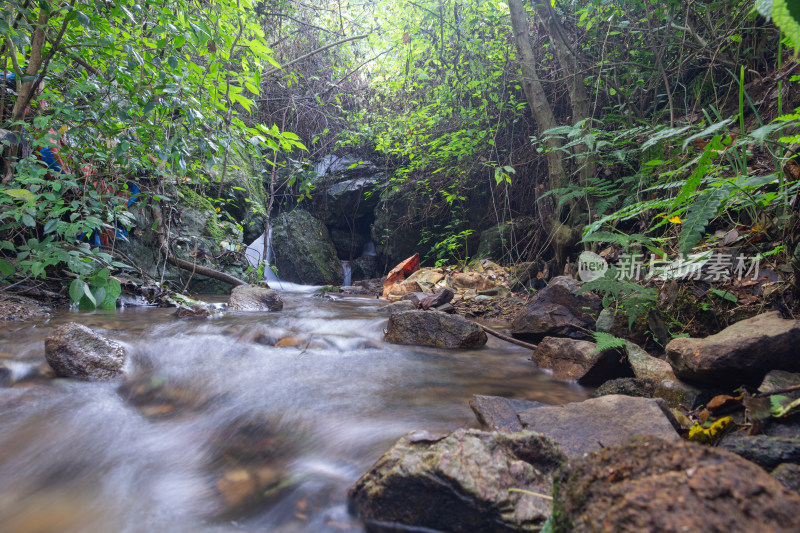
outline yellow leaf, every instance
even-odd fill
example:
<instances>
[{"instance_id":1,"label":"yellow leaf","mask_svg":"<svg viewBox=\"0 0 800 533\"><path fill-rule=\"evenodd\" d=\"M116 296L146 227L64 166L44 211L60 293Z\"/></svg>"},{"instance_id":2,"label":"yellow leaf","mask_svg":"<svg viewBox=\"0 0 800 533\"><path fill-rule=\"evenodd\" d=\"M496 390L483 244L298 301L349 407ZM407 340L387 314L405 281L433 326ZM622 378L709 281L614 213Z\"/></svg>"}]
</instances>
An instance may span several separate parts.
<instances>
[{"instance_id":1,"label":"yellow leaf","mask_svg":"<svg viewBox=\"0 0 800 533\"><path fill-rule=\"evenodd\" d=\"M681 224L682 222L682 220L677 215L670 218L669 217L669 222L676 224Z\"/></svg>"}]
</instances>

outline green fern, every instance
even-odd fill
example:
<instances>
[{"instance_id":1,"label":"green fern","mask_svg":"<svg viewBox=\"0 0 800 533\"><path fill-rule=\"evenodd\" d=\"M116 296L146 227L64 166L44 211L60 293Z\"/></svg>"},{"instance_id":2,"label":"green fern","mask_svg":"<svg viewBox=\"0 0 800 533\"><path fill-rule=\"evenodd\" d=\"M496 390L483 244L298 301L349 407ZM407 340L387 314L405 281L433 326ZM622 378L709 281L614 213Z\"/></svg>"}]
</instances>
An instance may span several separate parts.
<instances>
[{"instance_id":1,"label":"green fern","mask_svg":"<svg viewBox=\"0 0 800 533\"><path fill-rule=\"evenodd\" d=\"M683 223L683 228L680 235L679 244L679 249L682 254L687 254L701 239L709 222L715 217L723 200L729 194L729 187L722 186L716 188L708 189L699 194L697 198L690 208Z\"/></svg>"},{"instance_id":2,"label":"green fern","mask_svg":"<svg viewBox=\"0 0 800 533\"><path fill-rule=\"evenodd\" d=\"M592 332L597 346L591 353L592 354L612 349L620 349L626 347L626 341L609 333L601 332Z\"/></svg>"},{"instance_id":3,"label":"green fern","mask_svg":"<svg viewBox=\"0 0 800 533\"><path fill-rule=\"evenodd\" d=\"M656 303L658 296L658 291L652 288L644 287L632 281L616 279L616 268L610 267L605 276L583 284L577 294L595 290L603 294L603 304L607 308L612 302L616 302L617 309L622 309L628 314L629 329L639 316L649 311Z\"/></svg>"}]
</instances>

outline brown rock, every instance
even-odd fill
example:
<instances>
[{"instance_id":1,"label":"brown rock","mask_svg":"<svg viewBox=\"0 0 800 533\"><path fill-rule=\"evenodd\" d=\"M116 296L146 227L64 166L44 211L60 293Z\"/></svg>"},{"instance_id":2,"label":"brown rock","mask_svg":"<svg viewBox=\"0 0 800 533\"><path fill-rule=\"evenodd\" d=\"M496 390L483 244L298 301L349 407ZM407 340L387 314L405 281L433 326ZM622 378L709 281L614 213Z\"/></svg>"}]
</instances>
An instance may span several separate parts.
<instances>
[{"instance_id":1,"label":"brown rock","mask_svg":"<svg viewBox=\"0 0 800 533\"><path fill-rule=\"evenodd\" d=\"M513 336L539 343L545 336L566 337L584 339L591 337L586 331L592 329L602 306L600 300L596 295L589 293L577 294L581 285L570 277L556 277L544 288L536 293L534 297L513 319L511 332Z\"/></svg>"},{"instance_id":2,"label":"brown rock","mask_svg":"<svg viewBox=\"0 0 800 533\"><path fill-rule=\"evenodd\" d=\"M385 337L386 341L395 344L427 346L442 348L474 348L482 346L487 342L486 333L476 324L456 315L449 315L436 311L405 311L390 315Z\"/></svg>"},{"instance_id":3,"label":"brown rock","mask_svg":"<svg viewBox=\"0 0 800 533\"><path fill-rule=\"evenodd\" d=\"M577 381L582 385L595 386L611 379L631 374L624 362L624 356L618 351L614 349L601 352L594 352L597 345L593 342L557 337L545 337L539 344L532 354L531 358L539 367L552 370L554 379L569 381Z\"/></svg>"},{"instance_id":4,"label":"brown rock","mask_svg":"<svg viewBox=\"0 0 800 533\"><path fill-rule=\"evenodd\" d=\"M666 348L667 357L676 375L685 380L733 387L743 384L758 384L768 371L777 369L793 372L800 371L800 358L797 353L800 348L800 321L783 319L778 312L769 312L738 322L718 333L705 338L680 338L671 340Z\"/></svg>"},{"instance_id":5,"label":"brown rock","mask_svg":"<svg viewBox=\"0 0 800 533\"><path fill-rule=\"evenodd\" d=\"M495 287L498 284L490 280L485 276L477 272L465 272L461 273L455 273L449 276L450 285L458 291L469 289L473 289L477 292L487 290Z\"/></svg>"},{"instance_id":6,"label":"brown rock","mask_svg":"<svg viewBox=\"0 0 800 533\"><path fill-rule=\"evenodd\" d=\"M636 438L617 447L605 449L571 461L555 477L554 530L581 533L608 531L624 533L730 532L763 532L786 533L798 531L797 509L800 504L800 497L786 489L759 467L730 453L688 442L670 442L649 436Z\"/></svg>"}]
</instances>

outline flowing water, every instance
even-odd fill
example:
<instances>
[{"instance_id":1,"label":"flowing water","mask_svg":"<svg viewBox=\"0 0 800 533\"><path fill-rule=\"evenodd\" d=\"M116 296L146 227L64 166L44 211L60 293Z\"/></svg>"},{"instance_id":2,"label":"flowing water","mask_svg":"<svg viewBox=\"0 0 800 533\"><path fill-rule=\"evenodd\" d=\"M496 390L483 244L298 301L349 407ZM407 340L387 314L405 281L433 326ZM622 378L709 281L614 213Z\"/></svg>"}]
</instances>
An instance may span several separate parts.
<instances>
[{"instance_id":1,"label":"flowing water","mask_svg":"<svg viewBox=\"0 0 800 533\"><path fill-rule=\"evenodd\" d=\"M45 368L43 339L59 324L76 320L125 345L128 354L125 379L103 383L32 377L0 390L0 530L11 532L267 531L272 532L315 532L361 531L360 523L346 512L346 491L398 437L415 429L443 432L477 425L467 403L472 394L496 395L554 403L582 400L586 392L575 386L558 383L534 369L527 351L490 337L487 347L470 351L449 351L384 344L382 337L386 321L378 300L354 297L323 300L302 292L283 292L285 307L281 313L226 313L206 321L181 321L171 316L172 309L128 308L112 312L65 312L42 324L0 324L0 358L20 377Z\"/></svg>"}]
</instances>

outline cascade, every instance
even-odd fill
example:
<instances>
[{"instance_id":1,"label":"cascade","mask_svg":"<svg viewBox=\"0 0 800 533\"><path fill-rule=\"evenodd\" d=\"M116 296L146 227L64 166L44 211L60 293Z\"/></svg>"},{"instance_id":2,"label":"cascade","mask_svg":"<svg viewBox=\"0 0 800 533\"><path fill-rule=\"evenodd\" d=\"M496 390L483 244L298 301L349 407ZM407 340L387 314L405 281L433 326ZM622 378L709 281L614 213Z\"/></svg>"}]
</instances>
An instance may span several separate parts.
<instances>
[{"instance_id":1,"label":"cascade","mask_svg":"<svg viewBox=\"0 0 800 533\"><path fill-rule=\"evenodd\" d=\"M343 269L344 275L343 286L352 286L352 278L351 265L350 261L346 260L341 260L341 264Z\"/></svg>"},{"instance_id":2,"label":"cascade","mask_svg":"<svg viewBox=\"0 0 800 533\"><path fill-rule=\"evenodd\" d=\"M264 232L259 237L248 246L245 252L245 256L248 262L253 268L257 268L262 261L262 257L264 257ZM279 282L278 278L269 266L273 260L272 237L272 227L270 224L269 232L267 236L267 251L266 258L267 266L264 272L264 278L269 282Z\"/></svg>"},{"instance_id":3,"label":"cascade","mask_svg":"<svg viewBox=\"0 0 800 533\"><path fill-rule=\"evenodd\" d=\"M377 256L376 247L374 241L369 241L364 244L362 251L362 256L366 256L373 257Z\"/></svg>"}]
</instances>

